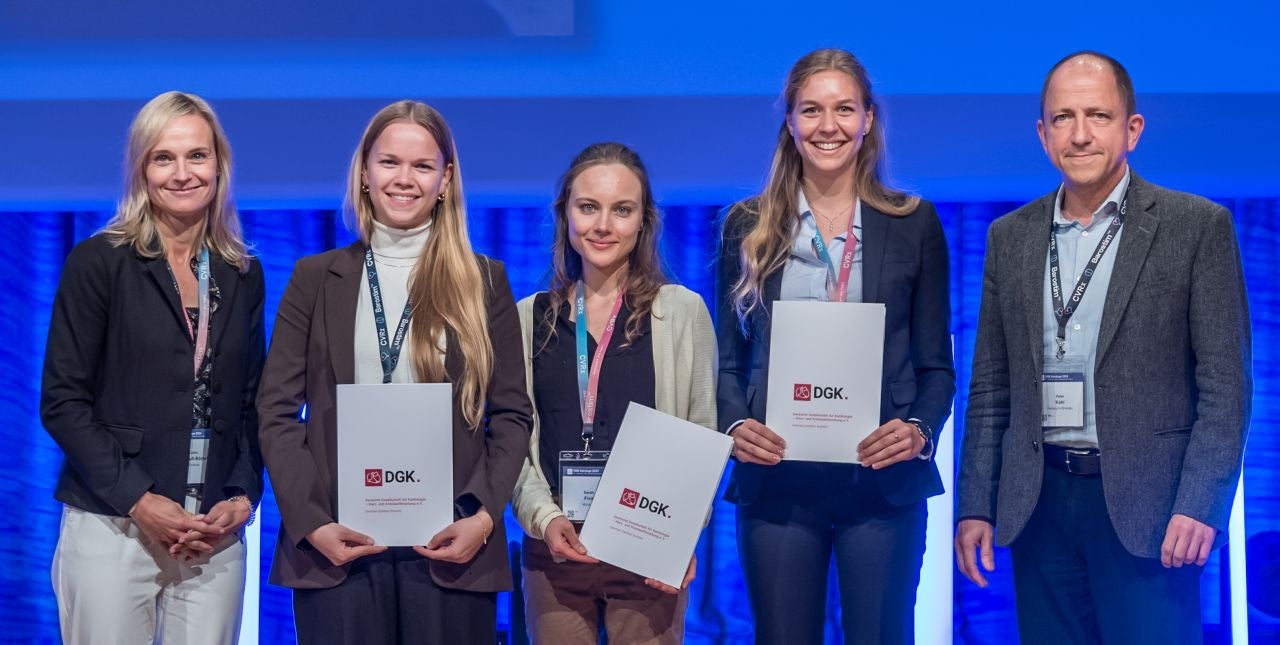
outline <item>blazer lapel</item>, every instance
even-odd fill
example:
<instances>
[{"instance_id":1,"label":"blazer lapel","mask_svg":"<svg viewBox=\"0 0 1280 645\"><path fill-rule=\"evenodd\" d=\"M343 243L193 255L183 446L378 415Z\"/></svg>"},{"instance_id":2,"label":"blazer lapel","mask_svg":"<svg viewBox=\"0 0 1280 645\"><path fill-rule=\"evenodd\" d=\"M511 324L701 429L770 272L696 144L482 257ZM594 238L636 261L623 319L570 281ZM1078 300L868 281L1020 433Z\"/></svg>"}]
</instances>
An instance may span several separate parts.
<instances>
[{"instance_id":1,"label":"blazer lapel","mask_svg":"<svg viewBox=\"0 0 1280 645\"><path fill-rule=\"evenodd\" d=\"M173 279L167 268L167 260L163 256L155 258L142 258L146 272L164 300L174 323L180 326L183 336L190 339L189 331L179 296L173 286Z\"/></svg>"},{"instance_id":2,"label":"blazer lapel","mask_svg":"<svg viewBox=\"0 0 1280 645\"><path fill-rule=\"evenodd\" d=\"M880 302L878 290L881 280L881 275L887 238L888 216L863 203L862 208L862 238L861 242L863 251L862 274L862 302L867 303Z\"/></svg>"},{"instance_id":3,"label":"blazer lapel","mask_svg":"<svg viewBox=\"0 0 1280 645\"><path fill-rule=\"evenodd\" d=\"M330 265L325 287L325 303L324 316L327 342L336 383L354 383L354 348L355 320L363 274L363 245L358 241L345 248Z\"/></svg>"},{"instance_id":4,"label":"blazer lapel","mask_svg":"<svg viewBox=\"0 0 1280 645\"><path fill-rule=\"evenodd\" d=\"M1155 203L1147 184L1134 173L1130 180L1131 206L1126 214L1103 310L1096 352L1095 366L1100 365L1115 335L1148 254L1160 220L1153 211Z\"/></svg>"},{"instance_id":5,"label":"blazer lapel","mask_svg":"<svg viewBox=\"0 0 1280 645\"><path fill-rule=\"evenodd\" d=\"M1040 374L1043 368L1043 325L1045 289L1044 284L1048 253L1048 245L1057 190L1039 200L1040 209L1032 215L1025 224L1029 229L1019 239L1028 240L1022 251L1021 276L1029 345L1028 350L1033 360L1034 374Z\"/></svg>"},{"instance_id":6,"label":"blazer lapel","mask_svg":"<svg viewBox=\"0 0 1280 645\"><path fill-rule=\"evenodd\" d=\"M240 281L240 273L236 267L211 255L210 260L211 277L220 291L220 299L218 311L211 312L210 325L213 336L210 340L210 346L216 349L227 328L225 321L229 319L231 311L234 307L236 289Z\"/></svg>"}]
</instances>

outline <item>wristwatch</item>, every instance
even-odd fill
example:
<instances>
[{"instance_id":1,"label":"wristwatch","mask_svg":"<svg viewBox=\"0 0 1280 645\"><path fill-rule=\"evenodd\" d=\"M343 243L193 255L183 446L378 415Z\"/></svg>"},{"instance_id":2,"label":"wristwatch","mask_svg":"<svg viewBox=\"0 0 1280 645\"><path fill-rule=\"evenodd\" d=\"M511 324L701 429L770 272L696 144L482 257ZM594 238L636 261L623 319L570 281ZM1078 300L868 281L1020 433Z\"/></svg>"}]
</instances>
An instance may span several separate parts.
<instances>
[{"instance_id":1,"label":"wristwatch","mask_svg":"<svg viewBox=\"0 0 1280 645\"><path fill-rule=\"evenodd\" d=\"M928 461L932 458L935 448L933 437L933 430L931 426L922 420L915 418L906 419L907 423L915 426L920 434L925 440L925 446L917 457L919 459Z\"/></svg>"}]
</instances>

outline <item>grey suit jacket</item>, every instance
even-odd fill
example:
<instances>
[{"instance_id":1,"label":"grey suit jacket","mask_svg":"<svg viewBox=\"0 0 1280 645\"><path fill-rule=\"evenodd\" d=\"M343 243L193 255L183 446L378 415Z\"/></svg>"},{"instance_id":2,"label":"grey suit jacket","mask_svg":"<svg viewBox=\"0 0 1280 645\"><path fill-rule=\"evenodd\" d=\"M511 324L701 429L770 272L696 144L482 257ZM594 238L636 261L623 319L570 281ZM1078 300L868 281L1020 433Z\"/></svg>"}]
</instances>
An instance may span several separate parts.
<instances>
[{"instance_id":1,"label":"grey suit jacket","mask_svg":"<svg viewBox=\"0 0 1280 645\"><path fill-rule=\"evenodd\" d=\"M1165 189L1144 181L1134 173L1131 180L1129 206L1103 311L1095 367L1095 404L1103 483L1109 516L1123 545L1137 557L1158 557L1168 521L1173 513L1189 516L1219 529L1214 548L1225 541L1225 528L1240 470L1252 395L1250 326L1240 258L1231 215L1225 208L1199 197ZM988 234L981 305L958 484L957 516L994 520L999 545L1008 545L1018 537L1038 502L1044 469L1041 441L1042 307L1047 248L1056 191L994 221Z\"/></svg>"}]
</instances>

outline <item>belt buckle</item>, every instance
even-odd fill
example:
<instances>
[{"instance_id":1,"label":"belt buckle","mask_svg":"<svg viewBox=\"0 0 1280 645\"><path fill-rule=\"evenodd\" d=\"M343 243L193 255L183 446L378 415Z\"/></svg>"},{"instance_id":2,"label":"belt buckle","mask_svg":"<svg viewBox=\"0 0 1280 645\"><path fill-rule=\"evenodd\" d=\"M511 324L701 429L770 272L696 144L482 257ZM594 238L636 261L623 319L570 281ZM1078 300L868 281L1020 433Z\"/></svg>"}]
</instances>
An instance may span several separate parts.
<instances>
[{"instance_id":1,"label":"belt buckle","mask_svg":"<svg viewBox=\"0 0 1280 645\"><path fill-rule=\"evenodd\" d=\"M1069 448L1064 449L1066 469L1069 474L1074 474L1079 475L1083 473L1076 470L1073 466L1073 457L1085 457L1091 454L1087 451Z\"/></svg>"}]
</instances>

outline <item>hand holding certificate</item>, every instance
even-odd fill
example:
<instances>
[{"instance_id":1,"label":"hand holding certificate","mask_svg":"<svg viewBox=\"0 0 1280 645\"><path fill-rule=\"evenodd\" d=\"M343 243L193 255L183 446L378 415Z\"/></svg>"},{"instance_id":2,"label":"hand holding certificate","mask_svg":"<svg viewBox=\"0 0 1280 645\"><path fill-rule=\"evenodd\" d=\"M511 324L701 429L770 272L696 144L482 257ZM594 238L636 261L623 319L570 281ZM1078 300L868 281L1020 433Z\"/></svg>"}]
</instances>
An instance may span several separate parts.
<instances>
[{"instance_id":1,"label":"hand holding certificate","mask_svg":"<svg viewBox=\"0 0 1280 645\"><path fill-rule=\"evenodd\" d=\"M592 557L678 589L690 568L690 561L733 443L727 436L632 402L628 408L581 533L581 540Z\"/></svg>"},{"instance_id":2,"label":"hand holding certificate","mask_svg":"<svg viewBox=\"0 0 1280 645\"><path fill-rule=\"evenodd\" d=\"M338 521L346 528L367 535L379 545L392 546L422 545L454 522L451 384L411 384L337 385Z\"/></svg>"},{"instance_id":3,"label":"hand holding certificate","mask_svg":"<svg viewBox=\"0 0 1280 645\"><path fill-rule=\"evenodd\" d=\"M883 303L778 301L774 303L770 353L770 368L767 398L767 426L786 441L785 460L858 463L858 444L879 427L885 310Z\"/></svg>"}]
</instances>

